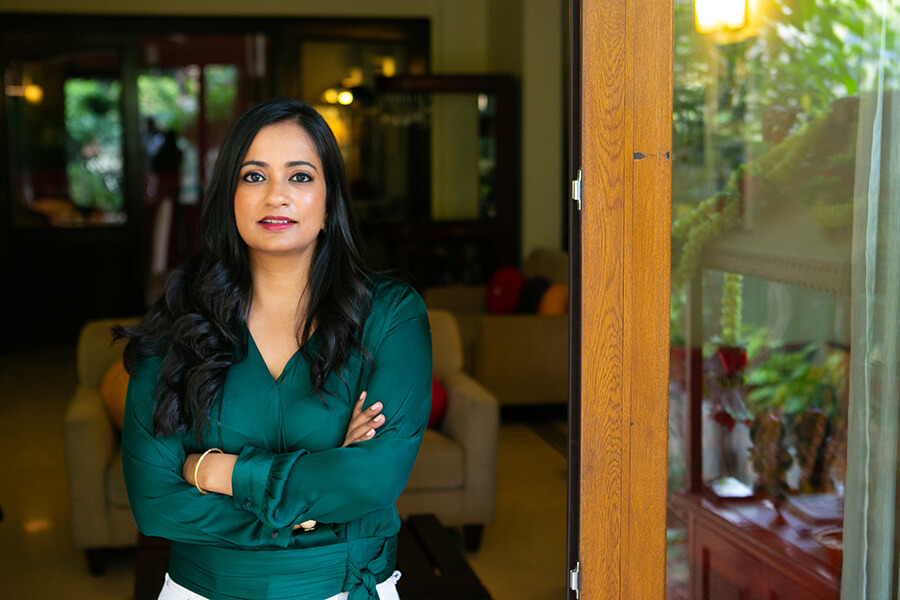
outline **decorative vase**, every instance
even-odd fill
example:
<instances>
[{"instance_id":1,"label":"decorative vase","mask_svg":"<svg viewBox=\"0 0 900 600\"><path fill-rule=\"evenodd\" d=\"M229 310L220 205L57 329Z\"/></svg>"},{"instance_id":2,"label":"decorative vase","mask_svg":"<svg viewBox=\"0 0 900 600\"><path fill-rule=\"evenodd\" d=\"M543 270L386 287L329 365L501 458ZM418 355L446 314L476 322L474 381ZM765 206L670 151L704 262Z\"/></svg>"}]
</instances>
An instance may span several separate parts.
<instances>
[{"instance_id":1,"label":"decorative vase","mask_svg":"<svg viewBox=\"0 0 900 600\"><path fill-rule=\"evenodd\" d=\"M717 351L720 361L726 373L731 376L734 376L742 373L747 364L747 356L746 349L741 346L732 346L718 345Z\"/></svg>"},{"instance_id":2,"label":"decorative vase","mask_svg":"<svg viewBox=\"0 0 900 600\"><path fill-rule=\"evenodd\" d=\"M785 429L780 413L771 409L767 409L757 414L750 427L752 446L750 453L751 463L756 475L754 488L757 494L771 498L782 498L787 494L788 488L786 480L786 473L794 461L784 444L784 435Z\"/></svg>"}]
</instances>

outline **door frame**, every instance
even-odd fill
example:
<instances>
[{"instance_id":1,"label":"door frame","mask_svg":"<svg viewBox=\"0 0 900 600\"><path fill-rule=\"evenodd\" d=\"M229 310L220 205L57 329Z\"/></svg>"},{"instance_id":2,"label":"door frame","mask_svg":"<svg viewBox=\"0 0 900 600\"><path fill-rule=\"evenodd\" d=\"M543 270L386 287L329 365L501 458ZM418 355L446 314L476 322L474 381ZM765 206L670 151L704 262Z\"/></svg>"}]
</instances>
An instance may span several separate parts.
<instances>
[{"instance_id":1,"label":"door frame","mask_svg":"<svg viewBox=\"0 0 900 600\"><path fill-rule=\"evenodd\" d=\"M670 0L570 0L572 43L573 171L582 168L581 209L573 220L572 236L573 288L571 359L573 394L571 408L576 426L572 436L577 477L570 477L570 510L577 506L577 514L570 515L570 569L578 568L580 598L642 599L665 598L665 537L667 457L671 187L673 6Z\"/></svg>"}]
</instances>

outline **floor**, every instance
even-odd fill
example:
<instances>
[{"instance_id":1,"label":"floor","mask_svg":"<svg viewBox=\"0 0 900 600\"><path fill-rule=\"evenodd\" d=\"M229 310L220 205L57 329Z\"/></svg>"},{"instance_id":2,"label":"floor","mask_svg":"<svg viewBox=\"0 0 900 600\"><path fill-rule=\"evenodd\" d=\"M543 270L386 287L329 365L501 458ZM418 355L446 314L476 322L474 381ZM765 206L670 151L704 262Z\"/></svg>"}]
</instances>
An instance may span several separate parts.
<instances>
[{"instance_id":1,"label":"floor","mask_svg":"<svg viewBox=\"0 0 900 600\"><path fill-rule=\"evenodd\" d=\"M89 576L81 552L74 548L70 537L62 422L66 406L75 386L74 349L63 347L25 349L15 355L0 355L0 506L4 515L0 527L0 597L21 600L60 598L68 600L126 600L131 597L133 553L125 552L114 556L109 571L101 578ZM566 461L553 428L524 421L520 416L505 417L501 427L498 463L498 510L496 523L486 528L480 551L467 555L470 563L495 600L562 600L565 590Z\"/></svg>"}]
</instances>

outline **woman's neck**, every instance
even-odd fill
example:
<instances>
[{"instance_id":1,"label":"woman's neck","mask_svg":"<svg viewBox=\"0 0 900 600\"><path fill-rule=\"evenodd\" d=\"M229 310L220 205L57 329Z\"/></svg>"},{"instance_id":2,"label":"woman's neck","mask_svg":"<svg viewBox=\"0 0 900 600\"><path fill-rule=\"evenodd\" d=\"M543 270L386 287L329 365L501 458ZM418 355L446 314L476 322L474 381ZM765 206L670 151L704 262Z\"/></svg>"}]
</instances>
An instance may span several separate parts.
<instances>
[{"instance_id":1,"label":"woman's neck","mask_svg":"<svg viewBox=\"0 0 900 600\"><path fill-rule=\"evenodd\" d=\"M277 316L283 319L293 317L295 327L305 315L308 296L305 292L309 274L309 262L297 260L296 256L276 256L268 255L263 257L251 256L251 268L253 284L253 293L251 307L251 314Z\"/></svg>"}]
</instances>

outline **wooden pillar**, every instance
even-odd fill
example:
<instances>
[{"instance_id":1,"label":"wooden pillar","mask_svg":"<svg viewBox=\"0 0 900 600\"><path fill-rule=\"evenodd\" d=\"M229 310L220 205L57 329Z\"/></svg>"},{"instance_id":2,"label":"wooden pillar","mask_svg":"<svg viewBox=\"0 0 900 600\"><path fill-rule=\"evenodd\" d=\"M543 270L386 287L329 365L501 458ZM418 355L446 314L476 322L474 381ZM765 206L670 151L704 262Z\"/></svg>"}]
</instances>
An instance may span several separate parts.
<instances>
[{"instance_id":1,"label":"wooden pillar","mask_svg":"<svg viewBox=\"0 0 900 600\"><path fill-rule=\"evenodd\" d=\"M580 532L581 599L664 599L665 595L665 536L668 406L672 76L672 3L664 0L583 0L581 51L582 166L583 176L581 315L581 453Z\"/></svg>"}]
</instances>

